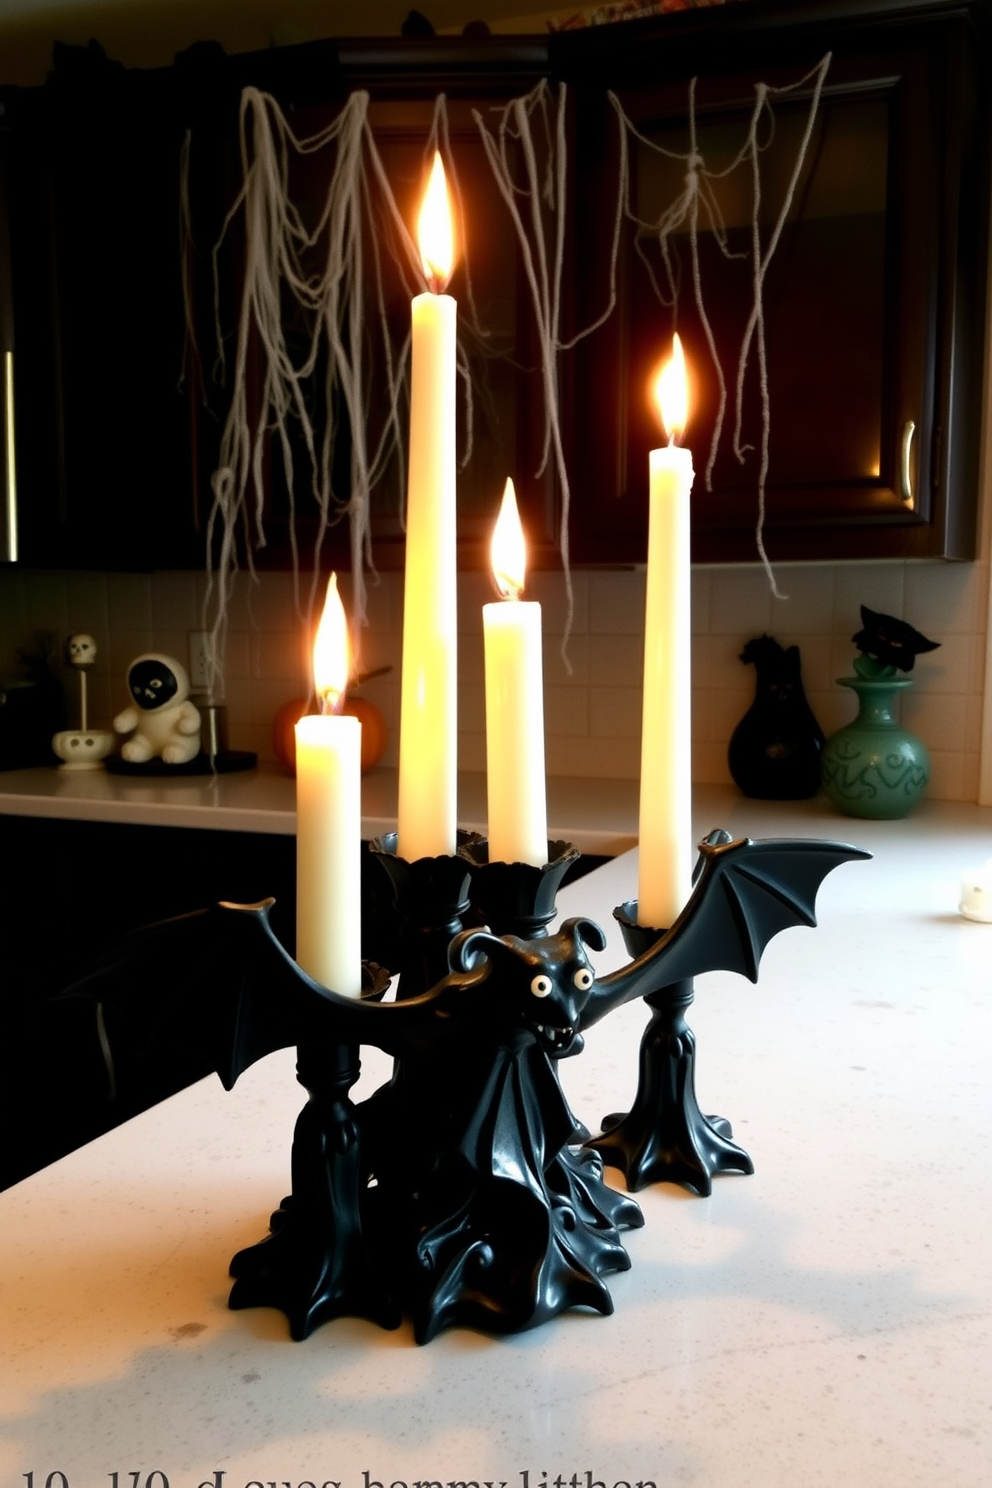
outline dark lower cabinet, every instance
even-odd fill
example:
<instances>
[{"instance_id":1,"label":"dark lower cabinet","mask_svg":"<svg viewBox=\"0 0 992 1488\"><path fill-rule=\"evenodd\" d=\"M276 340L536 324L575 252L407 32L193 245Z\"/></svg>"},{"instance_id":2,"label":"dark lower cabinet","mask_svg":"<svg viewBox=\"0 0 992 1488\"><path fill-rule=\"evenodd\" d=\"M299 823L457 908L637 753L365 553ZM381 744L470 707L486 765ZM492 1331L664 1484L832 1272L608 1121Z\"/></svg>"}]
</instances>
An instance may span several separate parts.
<instances>
[{"instance_id":1,"label":"dark lower cabinet","mask_svg":"<svg viewBox=\"0 0 992 1488\"><path fill-rule=\"evenodd\" d=\"M202 1062L170 1040L166 1047L131 1048L118 1037L112 1008L105 1011L106 1034L113 1053L112 1072L105 1061L95 1007L91 1001L57 996L127 931L225 899L249 903L273 895L272 923L287 947L293 948L295 904L295 837L12 817L0 817L0 857L4 884L0 913L4 961L0 997L0 1187L7 1186L208 1073Z\"/></svg>"},{"instance_id":2,"label":"dark lower cabinet","mask_svg":"<svg viewBox=\"0 0 992 1488\"><path fill-rule=\"evenodd\" d=\"M103 1035L93 1001L59 996L129 931L224 900L247 904L273 897L269 923L290 954L295 948L296 842L292 836L0 816L0 942L4 948L0 987L0 1189L15 1182L211 1072L202 1059L185 1048L174 1028L136 1048L110 1007L103 1008ZM362 848L362 942L364 956L394 970L399 964L399 934L391 907L392 890L373 854ZM606 860L586 854L571 867L566 882L583 875Z\"/></svg>"}]
</instances>

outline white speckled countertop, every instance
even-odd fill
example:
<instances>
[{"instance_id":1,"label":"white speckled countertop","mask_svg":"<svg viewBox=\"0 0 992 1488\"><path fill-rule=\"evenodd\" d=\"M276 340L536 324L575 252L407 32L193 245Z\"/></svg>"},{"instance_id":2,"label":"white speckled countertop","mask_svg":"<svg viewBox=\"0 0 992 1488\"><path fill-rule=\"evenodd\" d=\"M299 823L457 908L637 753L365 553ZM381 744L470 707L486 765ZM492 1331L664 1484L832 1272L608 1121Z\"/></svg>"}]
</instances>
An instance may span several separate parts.
<instances>
[{"instance_id":1,"label":"white speckled countertop","mask_svg":"<svg viewBox=\"0 0 992 1488\"><path fill-rule=\"evenodd\" d=\"M219 776L128 778L103 772L63 772L54 767L0 772L0 814L292 835L296 829L295 780L272 765ZM566 839L587 853L613 857L636 845L638 826L638 784L632 780L549 777L548 784L549 837ZM742 797L732 786L694 785L694 811L705 831L720 825L740 835L780 830L846 839L862 825L838 813L823 796L800 802L755 802ZM924 801L912 817L898 822L866 824L894 842L932 827L982 836L992 845L992 809L965 804ZM398 779L396 770L376 769L362 779L362 833L367 839L395 829ZM463 772L459 777L459 826L486 832L486 782L484 773ZM965 869L977 866L992 852L978 844Z\"/></svg>"},{"instance_id":2,"label":"white speckled countertop","mask_svg":"<svg viewBox=\"0 0 992 1488\"><path fill-rule=\"evenodd\" d=\"M295 780L275 767L264 767L225 775L129 778L100 771L76 772L47 767L0 772L0 814L286 834L296 832ZM583 851L608 856L624 851L637 841L637 785L634 781L551 778L548 782L549 837L569 839ZM362 778L362 833L368 839L395 828L398 779L396 770L378 769ZM459 824L469 830L486 830L486 775L466 772L459 777Z\"/></svg>"},{"instance_id":3,"label":"white speckled countertop","mask_svg":"<svg viewBox=\"0 0 992 1488\"><path fill-rule=\"evenodd\" d=\"M535 1332L500 1341L456 1330L419 1349L406 1328L387 1334L362 1321L336 1321L295 1345L275 1312L226 1310L227 1258L264 1233L268 1214L288 1188L289 1139L301 1098L287 1053L249 1069L230 1096L213 1080L200 1084L0 1195L0 1484L14 1488L166 1488L233 1487L338 1483L342 1488L492 1482L514 1488L610 1488L617 1483L733 1488L975 1488L992 1480L992 1081L992 930L953 913L959 871L992 851L992 811L930 805L902 823L857 823L820 809L745 802L726 794L699 802L696 827L852 839L877 855L833 872L820 891L818 930L790 929L768 947L757 987L723 972L700 977L690 1019L698 1038L697 1084L703 1109L727 1115L756 1163L753 1177L718 1177L707 1200L666 1184L639 1194L646 1226L627 1235L632 1271L609 1279L614 1316L568 1315ZM585 1053L562 1066L572 1106L590 1124L631 1098L644 1009L633 1003L590 1031ZM609 922L610 907L635 892L635 854L625 855L564 892L560 908ZM624 956L614 933L602 964Z\"/></svg>"}]
</instances>

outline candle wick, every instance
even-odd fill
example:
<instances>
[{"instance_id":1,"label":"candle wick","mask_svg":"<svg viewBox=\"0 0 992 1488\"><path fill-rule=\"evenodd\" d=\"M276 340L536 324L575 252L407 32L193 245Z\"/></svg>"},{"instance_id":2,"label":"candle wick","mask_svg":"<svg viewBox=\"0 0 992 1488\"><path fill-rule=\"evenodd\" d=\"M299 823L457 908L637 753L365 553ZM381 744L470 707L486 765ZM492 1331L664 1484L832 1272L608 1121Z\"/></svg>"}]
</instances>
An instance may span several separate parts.
<instances>
[{"instance_id":1,"label":"candle wick","mask_svg":"<svg viewBox=\"0 0 992 1488\"><path fill-rule=\"evenodd\" d=\"M506 575L493 572L494 585L499 596L503 600L517 601L521 598L522 588Z\"/></svg>"},{"instance_id":2,"label":"candle wick","mask_svg":"<svg viewBox=\"0 0 992 1488\"><path fill-rule=\"evenodd\" d=\"M344 692L339 692L332 688L328 688L320 694L320 715L333 715L339 712L344 700Z\"/></svg>"}]
</instances>

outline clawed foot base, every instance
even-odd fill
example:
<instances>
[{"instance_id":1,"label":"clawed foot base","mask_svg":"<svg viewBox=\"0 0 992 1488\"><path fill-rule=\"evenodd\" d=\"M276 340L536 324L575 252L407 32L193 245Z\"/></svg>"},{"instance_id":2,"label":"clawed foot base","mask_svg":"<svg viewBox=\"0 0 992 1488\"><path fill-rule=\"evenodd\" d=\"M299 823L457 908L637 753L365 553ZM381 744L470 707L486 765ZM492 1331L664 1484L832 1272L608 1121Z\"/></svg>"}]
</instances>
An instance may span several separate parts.
<instances>
[{"instance_id":1,"label":"clawed foot base","mask_svg":"<svg viewBox=\"0 0 992 1488\"><path fill-rule=\"evenodd\" d=\"M262 1306L274 1307L286 1315L292 1339L299 1341L309 1336L320 1324L342 1316L363 1317L387 1329L396 1329L402 1321L400 1308L374 1271L359 1236L336 1234L334 1228L302 1213L289 1196L271 1218L268 1238L237 1253L231 1262L230 1275L236 1279L228 1301L233 1310Z\"/></svg>"},{"instance_id":2,"label":"clawed foot base","mask_svg":"<svg viewBox=\"0 0 992 1488\"><path fill-rule=\"evenodd\" d=\"M655 1113L636 1104L630 1113L606 1116L602 1135L591 1139L586 1145L600 1154L604 1163L622 1171L628 1190L636 1192L653 1183L665 1181L681 1184L704 1196L711 1194L713 1175L731 1172L753 1174L753 1163L747 1152L728 1139L731 1131L730 1123L720 1117L707 1117L697 1110Z\"/></svg>"},{"instance_id":3,"label":"clawed foot base","mask_svg":"<svg viewBox=\"0 0 992 1488\"><path fill-rule=\"evenodd\" d=\"M636 1192L652 1183L667 1181L681 1184L704 1196L711 1194L713 1176L725 1172L754 1173L753 1164L747 1152L732 1141L732 1124L721 1116L705 1116L698 1107L694 1086L695 1039L683 1016L693 997L692 983L688 980L657 990L647 1000L653 1014L640 1043L638 1090L629 1113L611 1113L602 1120L602 1134L584 1144L601 1155L603 1162L622 1171L629 1190Z\"/></svg>"}]
</instances>

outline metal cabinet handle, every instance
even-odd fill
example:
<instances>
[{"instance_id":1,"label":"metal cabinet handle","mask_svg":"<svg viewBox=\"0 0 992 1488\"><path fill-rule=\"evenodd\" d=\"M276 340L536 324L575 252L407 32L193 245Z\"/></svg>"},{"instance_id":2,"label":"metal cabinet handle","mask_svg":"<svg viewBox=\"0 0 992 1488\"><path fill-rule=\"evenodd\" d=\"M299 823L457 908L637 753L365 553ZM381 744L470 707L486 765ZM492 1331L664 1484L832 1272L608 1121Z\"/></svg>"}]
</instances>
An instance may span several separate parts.
<instances>
[{"instance_id":1,"label":"metal cabinet handle","mask_svg":"<svg viewBox=\"0 0 992 1488\"><path fill-rule=\"evenodd\" d=\"M3 543L0 549L0 560L14 562L18 561L18 520L14 415L14 351L8 350L3 353L4 483L3 521L0 526Z\"/></svg>"},{"instance_id":2,"label":"metal cabinet handle","mask_svg":"<svg viewBox=\"0 0 992 1488\"><path fill-rule=\"evenodd\" d=\"M901 476L901 499L909 508L914 506L914 496L911 460L911 450L916 426L914 421L908 420L904 426L902 435L900 468Z\"/></svg>"}]
</instances>

